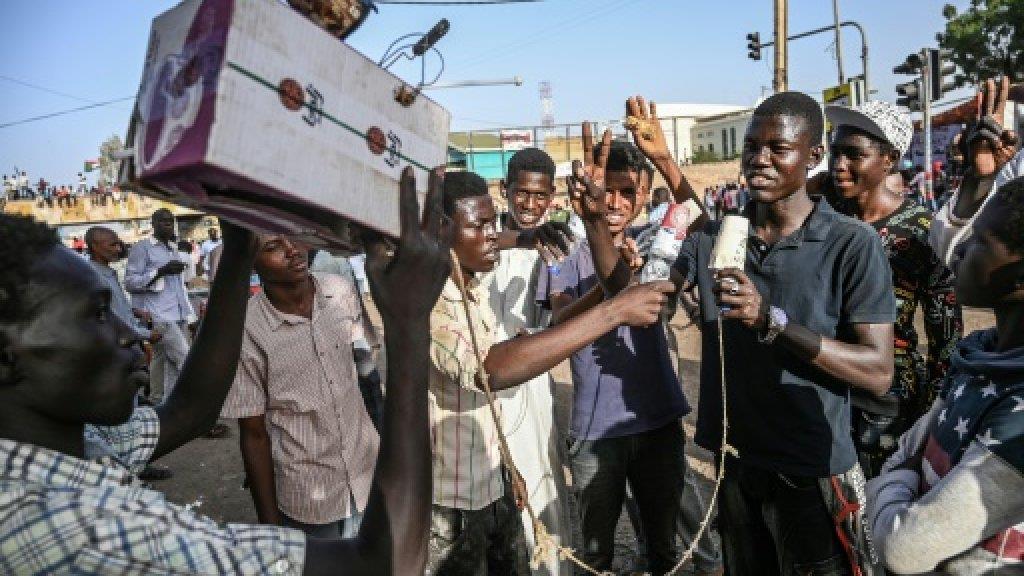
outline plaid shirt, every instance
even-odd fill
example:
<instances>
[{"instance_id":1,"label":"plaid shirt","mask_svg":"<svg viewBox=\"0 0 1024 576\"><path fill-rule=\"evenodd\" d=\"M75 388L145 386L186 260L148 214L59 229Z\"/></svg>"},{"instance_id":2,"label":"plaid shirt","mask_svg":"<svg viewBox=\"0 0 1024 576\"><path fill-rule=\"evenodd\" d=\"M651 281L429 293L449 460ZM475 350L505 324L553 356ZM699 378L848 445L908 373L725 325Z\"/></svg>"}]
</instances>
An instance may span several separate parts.
<instances>
[{"instance_id":1,"label":"plaid shirt","mask_svg":"<svg viewBox=\"0 0 1024 576\"><path fill-rule=\"evenodd\" d=\"M301 574L306 543L301 532L277 527L232 524L223 527L180 506L166 501L161 493L144 488L134 475L151 458L159 436L159 418L151 408L139 408L127 423L114 427L86 427L86 451L89 461L29 444L0 438L0 574L162 574Z\"/></svg>"}]
</instances>

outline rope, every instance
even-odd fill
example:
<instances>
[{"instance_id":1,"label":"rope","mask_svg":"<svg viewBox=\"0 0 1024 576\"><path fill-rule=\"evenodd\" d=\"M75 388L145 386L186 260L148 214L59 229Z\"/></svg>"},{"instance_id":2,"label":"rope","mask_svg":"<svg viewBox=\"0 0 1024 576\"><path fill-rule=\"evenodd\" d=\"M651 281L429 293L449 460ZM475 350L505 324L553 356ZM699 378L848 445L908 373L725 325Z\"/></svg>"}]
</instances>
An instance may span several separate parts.
<instances>
[{"instance_id":1,"label":"rope","mask_svg":"<svg viewBox=\"0 0 1024 576\"><path fill-rule=\"evenodd\" d=\"M509 451L505 434L494 403L494 395L490 386L489 378L484 367L484 362L470 313L468 292L459 259L454 250L450 250L454 280L461 294L474 355L478 366L477 373L486 396L490 414L497 433L500 456L503 464L515 479L520 478L519 473ZM534 529L535 545L530 560L531 568L537 569L542 561L552 550L557 550L560 560L570 560L582 569L596 576L615 576L609 572L601 572L588 565L577 557L574 550L568 547L557 545L545 526L539 519L529 500L528 494L522 494L523 502Z\"/></svg>"},{"instance_id":2,"label":"rope","mask_svg":"<svg viewBox=\"0 0 1024 576\"><path fill-rule=\"evenodd\" d=\"M718 468L714 488L704 517L698 530L689 546L676 566L668 572L666 576L671 576L677 574L684 564L690 560L700 540L710 523L720 487L725 473L725 455L730 454L738 458L739 454L737 450L727 442L728 425L725 363L722 324L722 318L720 313L717 320L721 390L722 396L722 436Z\"/></svg>"},{"instance_id":3,"label":"rope","mask_svg":"<svg viewBox=\"0 0 1024 576\"><path fill-rule=\"evenodd\" d=\"M472 320L469 304L469 295L458 257L453 248L450 252L454 280L461 294L472 346L477 365L477 374L486 396L489 410L499 441L499 451L502 462L514 479L520 478L518 470L511 456L504 431L494 403L494 397ZM718 331L722 400L722 442L717 476L711 499L703 520L689 547L677 565L666 574L670 576L676 574L692 556L701 537L708 527L722 480L724 476L726 453L739 457L735 448L727 443L727 406L724 352L721 315L718 319ZM529 500L529 494L522 494L524 507L530 517L535 537L535 544L530 561L531 569L537 569L542 560L556 549L560 560L569 560L585 571L596 576L615 576L610 572L598 571L577 557L572 548L556 544L546 527L539 519Z\"/></svg>"}]
</instances>

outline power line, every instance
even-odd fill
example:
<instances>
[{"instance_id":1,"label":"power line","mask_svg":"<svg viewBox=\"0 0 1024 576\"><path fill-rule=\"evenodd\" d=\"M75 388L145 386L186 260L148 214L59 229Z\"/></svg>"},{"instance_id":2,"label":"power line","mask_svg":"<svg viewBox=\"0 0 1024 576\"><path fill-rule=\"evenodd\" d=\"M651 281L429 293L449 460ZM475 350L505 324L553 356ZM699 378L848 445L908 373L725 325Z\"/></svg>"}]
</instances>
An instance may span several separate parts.
<instances>
[{"instance_id":1,"label":"power line","mask_svg":"<svg viewBox=\"0 0 1024 576\"><path fill-rule=\"evenodd\" d=\"M95 103L95 101L86 99L31 83L4 75L0 75L0 80L5 80L12 83L38 90L59 96L88 103Z\"/></svg>"},{"instance_id":2,"label":"power line","mask_svg":"<svg viewBox=\"0 0 1024 576\"><path fill-rule=\"evenodd\" d=\"M135 99L135 96L130 96L91 104L70 109L14 121L0 124L0 129L22 124L68 114L76 112L109 105Z\"/></svg>"}]
</instances>

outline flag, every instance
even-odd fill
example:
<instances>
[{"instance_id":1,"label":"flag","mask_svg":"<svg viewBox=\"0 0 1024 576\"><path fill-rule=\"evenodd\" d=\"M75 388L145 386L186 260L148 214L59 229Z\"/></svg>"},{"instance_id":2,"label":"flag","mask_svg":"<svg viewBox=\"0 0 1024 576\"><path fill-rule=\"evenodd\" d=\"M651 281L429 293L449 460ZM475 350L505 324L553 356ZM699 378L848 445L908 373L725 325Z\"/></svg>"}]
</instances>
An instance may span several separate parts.
<instances>
[{"instance_id":1,"label":"flag","mask_svg":"<svg viewBox=\"0 0 1024 576\"><path fill-rule=\"evenodd\" d=\"M98 159L94 160L86 160L84 163L84 172L91 172L100 168L100 163Z\"/></svg>"}]
</instances>

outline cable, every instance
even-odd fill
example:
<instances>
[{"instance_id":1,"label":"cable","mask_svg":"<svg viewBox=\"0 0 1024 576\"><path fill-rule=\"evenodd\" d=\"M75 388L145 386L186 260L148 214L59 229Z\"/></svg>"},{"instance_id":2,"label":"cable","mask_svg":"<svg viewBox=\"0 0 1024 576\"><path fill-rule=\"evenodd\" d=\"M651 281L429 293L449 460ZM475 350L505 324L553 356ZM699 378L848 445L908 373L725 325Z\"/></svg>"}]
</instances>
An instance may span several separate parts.
<instances>
[{"instance_id":1,"label":"cable","mask_svg":"<svg viewBox=\"0 0 1024 576\"><path fill-rule=\"evenodd\" d=\"M556 32L560 33L605 16L617 10L632 0L611 0L582 17L572 16L551 24L532 33L507 44L493 47L475 54L467 61L461 63L461 68L471 68L494 58L504 56L515 50L532 44L538 39Z\"/></svg>"},{"instance_id":2,"label":"cable","mask_svg":"<svg viewBox=\"0 0 1024 576\"><path fill-rule=\"evenodd\" d=\"M0 124L0 129L31 122L41 120L85 110L109 105L135 99L135 96L130 96L91 104L75 108L37 116L15 121Z\"/></svg>"},{"instance_id":3,"label":"cable","mask_svg":"<svg viewBox=\"0 0 1024 576\"><path fill-rule=\"evenodd\" d=\"M0 79L16 84L67 98L87 103L95 103L95 101L82 98L69 94L34 84L4 75L0 75Z\"/></svg>"}]
</instances>

